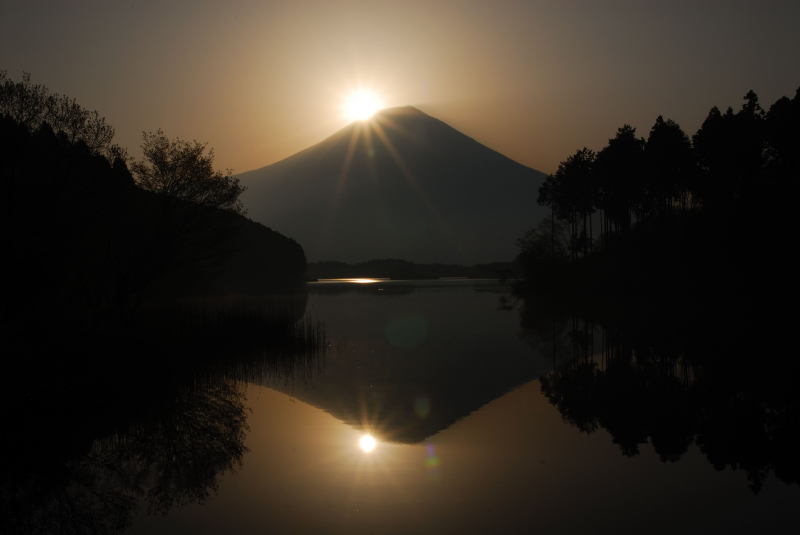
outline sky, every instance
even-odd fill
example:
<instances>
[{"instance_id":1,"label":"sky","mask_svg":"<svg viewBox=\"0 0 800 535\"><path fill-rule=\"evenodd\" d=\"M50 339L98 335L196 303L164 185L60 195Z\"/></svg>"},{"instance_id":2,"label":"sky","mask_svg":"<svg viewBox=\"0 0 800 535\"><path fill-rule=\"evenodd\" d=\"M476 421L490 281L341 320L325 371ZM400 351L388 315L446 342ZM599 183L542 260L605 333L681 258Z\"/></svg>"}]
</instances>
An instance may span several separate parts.
<instances>
[{"instance_id":1,"label":"sky","mask_svg":"<svg viewBox=\"0 0 800 535\"><path fill-rule=\"evenodd\" d=\"M163 128L168 135L206 142L215 149L217 167L243 172L276 162L324 139L348 123L340 110L347 94L363 86L377 92L387 106L414 105L511 158L545 172L553 172L560 161L583 146L599 150L623 123L630 123L645 137L658 114L677 120L691 136L713 105L738 107L748 89L756 90L765 106L800 87L800 7L799 1L682 0L598 1L376 1L123 1L0 0L0 68L16 79L30 71L33 81L74 97L87 108L99 110L117 130L116 141L137 156L142 131Z\"/></svg>"}]
</instances>

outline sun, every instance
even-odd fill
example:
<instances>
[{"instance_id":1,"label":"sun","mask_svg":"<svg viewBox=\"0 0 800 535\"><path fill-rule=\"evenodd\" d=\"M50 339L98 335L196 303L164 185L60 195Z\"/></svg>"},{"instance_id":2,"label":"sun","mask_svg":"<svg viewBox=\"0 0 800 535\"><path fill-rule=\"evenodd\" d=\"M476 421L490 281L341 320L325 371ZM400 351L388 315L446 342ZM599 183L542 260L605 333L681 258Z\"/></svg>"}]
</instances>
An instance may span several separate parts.
<instances>
[{"instance_id":1,"label":"sun","mask_svg":"<svg viewBox=\"0 0 800 535\"><path fill-rule=\"evenodd\" d=\"M364 453L369 453L373 451L377 445L376 439L372 435L366 434L360 438L359 442L359 446Z\"/></svg>"},{"instance_id":2,"label":"sun","mask_svg":"<svg viewBox=\"0 0 800 535\"><path fill-rule=\"evenodd\" d=\"M343 114L348 121L360 121L368 119L383 107L382 99L373 91L366 89L359 89L345 97L343 105Z\"/></svg>"}]
</instances>

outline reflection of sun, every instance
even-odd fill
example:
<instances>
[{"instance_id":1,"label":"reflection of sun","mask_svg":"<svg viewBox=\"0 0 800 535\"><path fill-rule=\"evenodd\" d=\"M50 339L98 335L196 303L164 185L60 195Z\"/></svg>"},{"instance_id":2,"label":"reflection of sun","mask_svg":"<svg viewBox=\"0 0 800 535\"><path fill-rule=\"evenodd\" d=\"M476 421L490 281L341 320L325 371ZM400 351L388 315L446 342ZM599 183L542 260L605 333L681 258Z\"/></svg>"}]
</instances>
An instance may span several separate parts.
<instances>
[{"instance_id":1,"label":"reflection of sun","mask_svg":"<svg viewBox=\"0 0 800 535\"><path fill-rule=\"evenodd\" d=\"M358 121L368 119L383 107L382 101L377 94L372 91L364 89L360 89L346 96L343 106L343 114L348 121Z\"/></svg>"},{"instance_id":2,"label":"reflection of sun","mask_svg":"<svg viewBox=\"0 0 800 535\"><path fill-rule=\"evenodd\" d=\"M365 434L360 438L359 442L359 446L363 452L368 453L372 452L375 448L377 446L377 442L375 438L369 434Z\"/></svg>"}]
</instances>

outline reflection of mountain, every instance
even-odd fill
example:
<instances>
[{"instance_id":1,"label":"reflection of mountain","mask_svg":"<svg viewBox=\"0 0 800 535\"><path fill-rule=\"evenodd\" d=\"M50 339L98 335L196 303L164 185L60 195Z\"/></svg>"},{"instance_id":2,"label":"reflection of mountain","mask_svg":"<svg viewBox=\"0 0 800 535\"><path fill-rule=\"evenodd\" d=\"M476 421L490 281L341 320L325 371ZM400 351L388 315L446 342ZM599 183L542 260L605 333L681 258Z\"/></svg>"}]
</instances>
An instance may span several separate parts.
<instances>
[{"instance_id":1,"label":"reflection of mountain","mask_svg":"<svg viewBox=\"0 0 800 535\"><path fill-rule=\"evenodd\" d=\"M385 440L409 443L422 441L508 391L538 376L546 369L547 363L533 352L518 335L516 315L498 308L502 286L465 287L463 283L429 283L424 290L400 293L391 290L405 286L394 282L357 287L350 293L329 293L326 286L312 287L308 312L324 321L329 345L323 370L313 381L306 383L266 383L330 413L337 418L356 427L373 429Z\"/></svg>"},{"instance_id":2,"label":"reflection of mountain","mask_svg":"<svg viewBox=\"0 0 800 535\"><path fill-rule=\"evenodd\" d=\"M299 241L311 260L363 261L372 258L400 258L411 261L471 264L511 260L517 253L514 242L543 215L535 202L542 174L511 160L412 107L386 109L367 122L351 124L322 142L280 162L240 175L248 189L242 197L250 216Z\"/></svg>"}]
</instances>

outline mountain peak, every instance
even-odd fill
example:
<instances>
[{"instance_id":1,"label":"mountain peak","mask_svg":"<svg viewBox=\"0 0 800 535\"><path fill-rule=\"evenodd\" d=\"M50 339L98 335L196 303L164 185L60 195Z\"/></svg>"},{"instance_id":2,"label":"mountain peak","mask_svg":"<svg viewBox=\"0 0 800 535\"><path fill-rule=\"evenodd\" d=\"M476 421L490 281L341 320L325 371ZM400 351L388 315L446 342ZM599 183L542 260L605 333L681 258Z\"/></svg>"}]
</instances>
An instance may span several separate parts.
<instances>
[{"instance_id":1,"label":"mountain peak","mask_svg":"<svg viewBox=\"0 0 800 535\"><path fill-rule=\"evenodd\" d=\"M538 188L545 175L509 159L413 106L400 106L381 110L368 120L352 123L321 142L275 164L239 176L247 187L242 197L251 217L297 240L304 248L310 261L333 260L357 262L372 258L396 258L423 263L473 264L512 260L516 253L515 241L544 215L536 203Z\"/></svg>"},{"instance_id":2,"label":"mountain peak","mask_svg":"<svg viewBox=\"0 0 800 535\"><path fill-rule=\"evenodd\" d=\"M426 117L430 117L430 116L412 105L407 105L403 106L400 106L384 108L375 113L374 117L380 116L383 117L406 116Z\"/></svg>"},{"instance_id":3,"label":"mountain peak","mask_svg":"<svg viewBox=\"0 0 800 535\"><path fill-rule=\"evenodd\" d=\"M383 108L375 112L370 118L366 119L353 121L349 126L354 127L369 127L378 124L386 124L394 122L399 122L418 121L422 120L437 121L436 119L417 108L409 104L404 106L400 106Z\"/></svg>"}]
</instances>

